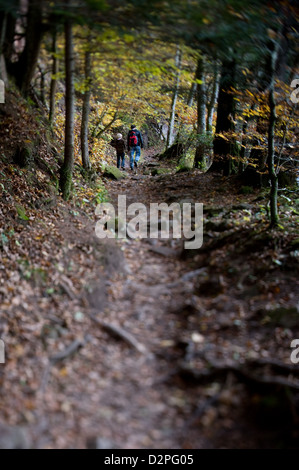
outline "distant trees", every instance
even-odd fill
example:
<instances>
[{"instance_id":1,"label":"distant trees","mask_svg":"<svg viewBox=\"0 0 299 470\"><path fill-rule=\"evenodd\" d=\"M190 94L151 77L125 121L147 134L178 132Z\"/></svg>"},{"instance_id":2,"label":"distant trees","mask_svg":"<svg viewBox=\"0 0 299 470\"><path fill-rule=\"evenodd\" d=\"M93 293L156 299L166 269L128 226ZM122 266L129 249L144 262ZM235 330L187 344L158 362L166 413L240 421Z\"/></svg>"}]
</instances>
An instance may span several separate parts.
<instances>
[{"instance_id":1,"label":"distant trees","mask_svg":"<svg viewBox=\"0 0 299 470\"><path fill-rule=\"evenodd\" d=\"M50 124L55 129L55 108L58 77L65 87L65 148L60 185L64 198L69 197L74 156L74 147L81 150L82 166L88 170L91 165L91 135L96 155L101 150L99 142L105 133L129 124L133 120L139 124L152 121L157 127L168 124L167 146L176 145L186 153L187 141L190 148L188 158L194 155L194 167L204 168L211 162L210 171L224 174L241 173L246 177L248 167L254 172L268 172L272 188L271 201L275 201L274 195L277 188L278 161L282 161L297 111L281 104L284 85L277 85L276 79L285 80L294 75L296 60L295 42L298 13L293 0L283 3L275 0L271 6L260 0L253 0L247 4L242 0L186 2L182 0L159 2L155 0L126 1L114 0L59 0L52 2L41 0L0 0L0 73L7 71L25 96L31 93L38 57L51 58L51 67L42 66ZM270 66L273 56L273 40L278 50L274 68ZM74 131L80 127L80 144L74 142ZM62 57L65 51L65 61L59 66L58 56ZM284 117L294 111L292 119ZM74 123L75 115L81 126ZM65 41L62 33L65 24ZM75 97L80 106L75 107Z\"/></svg>"},{"instance_id":2,"label":"distant trees","mask_svg":"<svg viewBox=\"0 0 299 470\"><path fill-rule=\"evenodd\" d=\"M181 49L179 45L177 45L177 48L175 61L176 73L175 82L173 90L171 109L167 137L166 148L170 148L173 143L175 138L174 131L175 117L176 109L176 105L178 97L179 88L181 71L182 63L182 53Z\"/></svg>"},{"instance_id":3,"label":"distant trees","mask_svg":"<svg viewBox=\"0 0 299 470\"><path fill-rule=\"evenodd\" d=\"M85 170L89 170L91 166L90 162L89 153L88 137L89 131L89 120L90 108L91 86L92 62L92 54L89 48L85 52L85 57L84 70L85 74L84 89L84 93L82 109L81 132L81 147L82 165Z\"/></svg>"}]
</instances>

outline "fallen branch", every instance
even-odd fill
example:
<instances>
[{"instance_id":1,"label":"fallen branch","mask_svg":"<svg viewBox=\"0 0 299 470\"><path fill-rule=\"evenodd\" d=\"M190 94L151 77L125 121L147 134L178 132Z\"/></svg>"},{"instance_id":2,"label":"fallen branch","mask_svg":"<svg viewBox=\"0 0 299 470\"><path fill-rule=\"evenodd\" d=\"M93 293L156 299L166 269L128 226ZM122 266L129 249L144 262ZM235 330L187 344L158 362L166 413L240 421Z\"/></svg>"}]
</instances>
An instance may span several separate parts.
<instances>
[{"instance_id":1,"label":"fallen branch","mask_svg":"<svg viewBox=\"0 0 299 470\"><path fill-rule=\"evenodd\" d=\"M91 339L89 335L85 335L84 339L79 339L75 340L67 347L62 351L53 356L50 357L49 360L52 364L56 364L56 363L68 358L71 356L87 344L90 340Z\"/></svg>"},{"instance_id":2,"label":"fallen branch","mask_svg":"<svg viewBox=\"0 0 299 470\"><path fill-rule=\"evenodd\" d=\"M146 354L147 350L145 346L138 341L129 333L119 326L104 322L93 315L91 315L91 319L98 325L102 328L107 332L118 339L122 340L134 348L139 352L142 354Z\"/></svg>"},{"instance_id":3,"label":"fallen branch","mask_svg":"<svg viewBox=\"0 0 299 470\"><path fill-rule=\"evenodd\" d=\"M62 278L59 283L59 287L61 287L71 300L75 300L77 298L72 281L68 278L66 276L62 276Z\"/></svg>"},{"instance_id":4,"label":"fallen branch","mask_svg":"<svg viewBox=\"0 0 299 470\"><path fill-rule=\"evenodd\" d=\"M170 288L178 287L181 283L188 282L192 280L194 278L201 275L201 274L206 273L207 269L207 267L206 266L196 270L186 273L177 281L167 284L167 287Z\"/></svg>"},{"instance_id":5,"label":"fallen branch","mask_svg":"<svg viewBox=\"0 0 299 470\"><path fill-rule=\"evenodd\" d=\"M195 370L184 364L180 367L179 376L185 380L195 382L198 384L204 384L219 379L226 378L228 373L233 373L237 378L237 379L249 384L262 385L268 386L272 388L276 386L288 388L292 390L299 391L299 382L295 382L280 376L260 375L249 372L250 367L252 367L253 362L246 363L241 366L222 364L213 364L209 361L210 368L199 371ZM289 374L290 372L289 366L286 366L285 372ZM265 362L262 366L270 365ZM282 367L282 364L280 364L280 371Z\"/></svg>"}]
</instances>

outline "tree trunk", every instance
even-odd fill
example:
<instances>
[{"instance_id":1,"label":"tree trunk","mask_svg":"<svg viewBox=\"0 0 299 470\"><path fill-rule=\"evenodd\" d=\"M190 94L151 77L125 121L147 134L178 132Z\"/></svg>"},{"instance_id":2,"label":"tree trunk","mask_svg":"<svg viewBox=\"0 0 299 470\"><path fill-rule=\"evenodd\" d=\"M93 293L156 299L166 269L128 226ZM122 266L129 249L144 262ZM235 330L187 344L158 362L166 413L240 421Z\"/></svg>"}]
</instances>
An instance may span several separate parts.
<instances>
[{"instance_id":1,"label":"tree trunk","mask_svg":"<svg viewBox=\"0 0 299 470\"><path fill-rule=\"evenodd\" d=\"M276 44L274 50L271 54L270 75L270 80L268 101L270 110L268 130L268 168L270 179L271 184L270 197L270 224L272 228L278 225L278 212L277 205L278 183L278 178L275 169L275 148L274 144L275 130L275 126L277 118L276 111L276 105L274 93L275 85L275 71L278 53L277 46Z\"/></svg>"},{"instance_id":2,"label":"tree trunk","mask_svg":"<svg viewBox=\"0 0 299 470\"><path fill-rule=\"evenodd\" d=\"M174 132L175 114L176 104L178 96L179 85L180 81L181 67L181 51L180 46L177 46L177 50L175 62L177 70L177 72L174 91L173 94L171 110L169 127L168 132L167 139L166 148L168 148L173 144L174 140Z\"/></svg>"},{"instance_id":3,"label":"tree trunk","mask_svg":"<svg viewBox=\"0 0 299 470\"><path fill-rule=\"evenodd\" d=\"M65 200L69 199L71 191L73 167L74 165L74 118L75 112L74 108L75 100L74 75L74 57L73 38L72 23L70 18L67 18L65 24L65 60L66 82L66 93L65 104L66 108L65 121L65 146L64 161L61 169L60 180L60 188L62 192L62 195ZM67 0L67 7L71 0Z\"/></svg>"},{"instance_id":4,"label":"tree trunk","mask_svg":"<svg viewBox=\"0 0 299 470\"><path fill-rule=\"evenodd\" d=\"M31 81L33 77L37 64L43 32L42 18L43 10L43 0L29 0L29 4L27 16L27 22L25 42L25 47L17 63L14 68L14 74L17 85L25 96L27 96L30 90Z\"/></svg>"},{"instance_id":5,"label":"tree trunk","mask_svg":"<svg viewBox=\"0 0 299 470\"><path fill-rule=\"evenodd\" d=\"M45 77L46 73L39 65L40 79L40 102L44 105L46 104L45 91Z\"/></svg>"},{"instance_id":6,"label":"tree trunk","mask_svg":"<svg viewBox=\"0 0 299 470\"><path fill-rule=\"evenodd\" d=\"M3 47L2 51L5 61L5 65L7 69L8 73L10 73L10 68L14 47L13 49L15 33L16 21L16 15L10 13L6 13L6 18L5 31L3 43ZM10 0L10 11L18 11L19 5L19 0Z\"/></svg>"},{"instance_id":7,"label":"tree trunk","mask_svg":"<svg viewBox=\"0 0 299 470\"><path fill-rule=\"evenodd\" d=\"M57 75L59 71L59 60L57 56L57 34L56 29L53 34L52 45L52 74L50 88L50 96L49 100L50 104L49 115L49 121L52 127L54 121L55 111L55 99L57 88Z\"/></svg>"},{"instance_id":8,"label":"tree trunk","mask_svg":"<svg viewBox=\"0 0 299 470\"><path fill-rule=\"evenodd\" d=\"M197 144L194 163L194 168L199 168L199 166L205 162L205 151L206 147L205 145L206 123L206 90L205 86L204 65L204 60L201 55L198 59L196 74L197 84Z\"/></svg>"},{"instance_id":9,"label":"tree trunk","mask_svg":"<svg viewBox=\"0 0 299 470\"><path fill-rule=\"evenodd\" d=\"M234 59L224 61L222 65L220 82L219 86L217 118L216 125L216 133L213 144L214 148L214 159L209 171L216 172L222 172L226 175L230 175L232 163L231 158L228 156L234 153L234 144L229 140L222 138L219 134L225 133L231 130L234 130L234 98L231 92L231 88L235 86L235 74L236 64Z\"/></svg>"},{"instance_id":10,"label":"tree trunk","mask_svg":"<svg viewBox=\"0 0 299 470\"><path fill-rule=\"evenodd\" d=\"M212 127L214 115L214 112L218 94L219 88L219 74L217 68L217 66L215 66L215 71L212 90L210 100L207 104L207 110L206 129L207 133L212 134Z\"/></svg>"},{"instance_id":11,"label":"tree trunk","mask_svg":"<svg viewBox=\"0 0 299 470\"><path fill-rule=\"evenodd\" d=\"M6 70L5 62L3 52L5 38L6 34L7 20L7 13L5 12L1 12L0 17L0 79L1 79L5 82L7 81Z\"/></svg>"},{"instance_id":12,"label":"tree trunk","mask_svg":"<svg viewBox=\"0 0 299 470\"><path fill-rule=\"evenodd\" d=\"M195 77L193 82L192 83L189 93L187 101L187 106L190 107L193 105L195 95L196 95L197 88L196 75L196 70L195 72Z\"/></svg>"},{"instance_id":13,"label":"tree trunk","mask_svg":"<svg viewBox=\"0 0 299 470\"><path fill-rule=\"evenodd\" d=\"M91 52L87 50L85 54L85 91L83 101L82 111L81 132L81 144L82 164L84 169L88 170L91 166L89 156L88 140L89 118L90 111L91 83L91 73L92 69L91 56Z\"/></svg>"}]
</instances>

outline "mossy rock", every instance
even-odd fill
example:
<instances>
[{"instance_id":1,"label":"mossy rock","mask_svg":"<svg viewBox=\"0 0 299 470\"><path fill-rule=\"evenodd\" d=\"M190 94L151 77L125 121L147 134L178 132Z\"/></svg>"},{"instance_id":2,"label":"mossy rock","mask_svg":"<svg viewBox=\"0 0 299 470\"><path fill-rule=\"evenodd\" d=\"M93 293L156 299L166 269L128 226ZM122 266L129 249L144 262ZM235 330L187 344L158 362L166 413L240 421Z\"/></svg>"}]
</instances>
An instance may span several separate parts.
<instances>
[{"instance_id":1,"label":"mossy rock","mask_svg":"<svg viewBox=\"0 0 299 470\"><path fill-rule=\"evenodd\" d=\"M176 173L182 173L191 171L193 169L192 166L192 165L185 164L181 166L176 170Z\"/></svg>"},{"instance_id":2,"label":"mossy rock","mask_svg":"<svg viewBox=\"0 0 299 470\"><path fill-rule=\"evenodd\" d=\"M167 168L154 168L152 171L152 176L158 176L167 174L171 173L171 170Z\"/></svg>"},{"instance_id":3,"label":"mossy rock","mask_svg":"<svg viewBox=\"0 0 299 470\"><path fill-rule=\"evenodd\" d=\"M116 167L112 166L106 166L104 171L103 176L108 178L116 180L120 180L126 178L127 175Z\"/></svg>"},{"instance_id":4,"label":"mossy rock","mask_svg":"<svg viewBox=\"0 0 299 470\"><path fill-rule=\"evenodd\" d=\"M242 186L240 189L239 193L244 195L253 194L254 192L254 191L253 187L249 186Z\"/></svg>"}]
</instances>

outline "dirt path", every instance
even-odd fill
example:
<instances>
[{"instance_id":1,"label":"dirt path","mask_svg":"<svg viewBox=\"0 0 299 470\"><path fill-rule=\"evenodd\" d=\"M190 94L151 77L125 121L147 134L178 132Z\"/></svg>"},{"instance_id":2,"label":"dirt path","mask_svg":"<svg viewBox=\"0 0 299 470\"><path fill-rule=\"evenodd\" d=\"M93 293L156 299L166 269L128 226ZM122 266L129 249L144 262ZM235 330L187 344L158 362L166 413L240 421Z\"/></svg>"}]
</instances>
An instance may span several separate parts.
<instances>
[{"instance_id":1,"label":"dirt path","mask_svg":"<svg viewBox=\"0 0 299 470\"><path fill-rule=\"evenodd\" d=\"M193 269L178 255L181 251L181 240L119 240L114 247L116 252L111 257L116 269L105 284L93 284L92 293L87 299L89 307L79 306L86 319L92 314L102 321L121 328L134 337L146 352L140 352L122 340L118 341L109 333L88 320L81 324L85 335L90 335L91 339L76 357L52 368L51 378L40 398L39 413L42 417L35 430L39 447L68 447L83 448L90 437L99 439L100 446L127 448L169 449L210 447L205 438L195 437L189 443L187 429L197 405L196 397L187 395L184 384L172 382L172 375L177 369L177 363L184 350L184 328L185 318L179 314L192 292L193 284L181 281L183 275ZM171 176L150 177L143 174L144 167L120 182L107 182L110 197L115 204L119 194L127 195L127 203L140 202L148 206L150 202L162 202L196 200L199 195L196 182L201 175L180 175L176 182ZM103 289L107 289L108 296L103 303ZM124 255L124 260L119 261L119 248ZM71 233L65 233L65 237L72 238ZM145 163L151 163L150 156Z\"/></svg>"},{"instance_id":2,"label":"dirt path","mask_svg":"<svg viewBox=\"0 0 299 470\"><path fill-rule=\"evenodd\" d=\"M100 445L120 448L177 449L191 446L204 447L205 443L200 441L189 443L186 434L186 424L191 417L194 404L181 385L168 383L177 366L166 351L175 347L181 336L184 321L178 314L178 307L184 303L185 294L193 287L179 280L191 268L175 254L180 252L181 242L162 241L142 240L127 240L117 243L124 254L125 263L121 262L108 282L108 297L105 301L105 309L101 309L101 294L96 287L92 295L92 314L109 324L120 327L131 335L146 349L143 354L123 341L118 341L92 323L88 329L84 323L84 331L92 337L91 343L86 345L76 359L76 366L63 389L62 407L66 409L66 416L54 414L56 423L52 422L51 414L44 409L46 419L44 440L39 438L39 446L84 447L89 437L98 437ZM127 195L127 203L140 202L148 206L149 202L163 202L171 196L162 179L142 175L144 170L140 169L124 181L107 183L111 199L116 204L119 193ZM181 195L172 180L166 179L173 188L173 194L180 199L184 200L185 187ZM54 443L49 443L49 428ZM165 256L165 248L174 253ZM161 247L164 254L153 252ZM187 187L194 187L193 182L188 182ZM54 389L63 384L55 383ZM46 395L51 392L49 387Z\"/></svg>"},{"instance_id":3,"label":"dirt path","mask_svg":"<svg viewBox=\"0 0 299 470\"><path fill-rule=\"evenodd\" d=\"M269 385L251 389L245 379L239 380L229 369L251 360L278 360L288 365L290 353L289 345L297 327L298 280L294 256L265 232L251 228L261 213L258 201L248 206L233 181L197 171L150 176L149 171L157 163L149 154L139 170L120 182L107 180L105 184L115 206L119 194L127 196L127 203L176 202L202 202L209 217L206 221L203 252L182 251L182 240L98 240L95 236L95 217L59 202L56 208L49 211L46 219L16 226L13 238L5 248L1 269L6 268L5 295L0 331L7 344L8 362L0 373L2 423L24 426L35 448L84 448L88 445L106 448L143 449L259 448L293 444L292 408L286 394L270 380ZM200 383L184 369L186 364L197 373L206 372ZM209 377L210 366L217 363L221 374ZM282 259L288 269L281 270L275 259ZM280 407L272 407L273 399ZM263 373L268 377L269 366Z\"/></svg>"}]
</instances>

